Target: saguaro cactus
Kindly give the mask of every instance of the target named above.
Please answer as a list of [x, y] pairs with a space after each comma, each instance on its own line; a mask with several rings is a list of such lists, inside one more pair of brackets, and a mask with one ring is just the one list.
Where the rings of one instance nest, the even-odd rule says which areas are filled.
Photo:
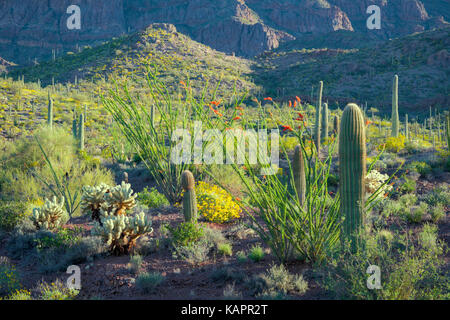
[[340, 119], [338, 115], [335, 115], [333, 123], [333, 133], [334, 133], [336, 137], [338, 137], [340, 128]]
[[306, 183], [305, 166], [304, 162], [302, 149], [300, 145], [297, 145], [294, 151], [293, 164], [293, 173], [295, 186], [299, 203], [302, 207], [304, 205], [306, 197]]
[[327, 103], [323, 103], [322, 114], [322, 141], [324, 141], [328, 136], [328, 105]]
[[79, 119], [78, 140], [79, 138], [79, 148], [80, 150], [84, 150], [84, 137], [85, 139], [84, 130], [84, 115], [82, 114], [80, 114]]
[[446, 135], [447, 145], [448, 150], [450, 150], [450, 112], [449, 112], [446, 117], [445, 126]]
[[321, 123], [321, 111], [322, 101], [323, 85], [323, 81], [320, 81], [319, 86], [318, 101], [317, 101], [315, 117], [315, 143], [318, 154], [320, 153], [320, 141], [321, 135], [320, 137]]
[[408, 142], [409, 140], [409, 127], [408, 118], [408, 114], [406, 114], [405, 117], [405, 137]]
[[393, 82], [392, 103], [392, 119], [391, 117], [392, 124], [392, 129], [391, 136], [394, 137], [398, 137], [399, 131], [399, 123], [398, 102], [398, 75], [395, 75], [394, 78]]
[[51, 99], [50, 92], [48, 95], [48, 117], [47, 122], [49, 127], [52, 128], [53, 122], [53, 100]]
[[340, 197], [340, 212], [345, 218], [342, 227], [344, 237], [351, 240], [353, 249], [358, 244], [359, 234], [363, 230], [364, 222], [365, 190], [366, 162], [366, 143], [364, 119], [362, 112], [356, 104], [351, 103], [347, 105], [342, 115], [339, 139], [339, 155], [340, 177], [339, 187]]
[[185, 170], [182, 174], [181, 179], [182, 186], [184, 190], [183, 201], [183, 212], [186, 222], [197, 223], [197, 205], [195, 189], [195, 181], [193, 175], [189, 170]]

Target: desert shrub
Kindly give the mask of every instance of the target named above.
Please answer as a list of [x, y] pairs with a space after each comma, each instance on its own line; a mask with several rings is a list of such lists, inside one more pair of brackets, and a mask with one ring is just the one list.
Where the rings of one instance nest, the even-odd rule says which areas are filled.
[[263, 295], [272, 295], [274, 291], [282, 293], [283, 295], [295, 293], [302, 294], [306, 292], [308, 288], [308, 283], [304, 280], [302, 275], [294, 275], [290, 273], [282, 264], [278, 266], [274, 265], [266, 273], [261, 276], [266, 283], [267, 289], [262, 292]]
[[257, 262], [258, 262], [263, 259], [265, 255], [263, 250], [261, 246], [257, 245], [254, 245], [250, 250], [248, 254], [248, 256], [252, 261]]
[[[19, 289], [21, 290], [17, 290], [5, 298], [4, 300], [33, 300], [31, 296], [31, 292], [25, 289]], [[1, 297], [0, 300], [2, 300]]]
[[226, 299], [233, 300], [237, 300], [242, 299], [242, 293], [238, 291], [235, 287], [235, 286], [234, 282], [233, 284], [227, 284], [224, 289], [223, 292], [223, 298]]
[[45, 282], [40, 283], [38, 288], [40, 292], [40, 299], [45, 300], [72, 300], [79, 294], [79, 290], [67, 288], [61, 281], [57, 280], [49, 284]]
[[201, 239], [196, 242], [186, 246], [174, 246], [173, 257], [176, 258], [182, 259], [193, 265], [198, 265], [198, 264], [206, 261], [209, 253], [213, 247], [213, 245], [205, 239]]
[[438, 222], [444, 218], [445, 216], [445, 212], [446, 212], [444, 207], [442, 204], [438, 204], [432, 208], [431, 211], [431, 217], [433, 222]]
[[404, 212], [405, 209], [403, 204], [401, 202], [393, 200], [389, 201], [387, 201], [383, 202], [384, 206], [382, 208], [382, 212], [385, 217], [394, 216], [398, 215], [403, 212]]
[[151, 188], [149, 191], [146, 186], [139, 194], [138, 192], [137, 200], [142, 204], [150, 208], [157, 208], [162, 206], [166, 206], [170, 204], [163, 194], [159, 193], [156, 189], [157, 188]]
[[210, 278], [215, 282], [225, 283], [227, 282], [240, 283], [244, 281], [245, 279], [245, 275], [237, 270], [233, 268], [227, 267], [220, 267], [222, 268], [214, 269], [212, 272]]
[[417, 196], [413, 194], [408, 194], [404, 195], [399, 198], [399, 202], [406, 208], [408, 208], [416, 204], [417, 200]]
[[415, 191], [416, 189], [416, 181], [412, 179], [405, 177], [405, 178], [403, 182], [399, 187], [399, 191], [404, 194], [407, 193], [411, 193]]
[[443, 186], [440, 186], [435, 188], [424, 197], [424, 201], [431, 206], [435, 206], [439, 204], [443, 205], [444, 206], [449, 206], [450, 204], [450, 190], [447, 184]]
[[28, 211], [28, 207], [25, 203], [21, 202], [7, 201], [8, 202], [0, 201], [0, 229], [7, 231], [12, 231], [16, 227], [22, 223], [24, 219], [31, 215]]
[[245, 263], [248, 259], [248, 258], [244, 251], [239, 251], [238, 253], [237, 251], [236, 258], [239, 263]]
[[157, 287], [164, 281], [165, 277], [160, 274], [161, 273], [155, 272], [150, 273], [144, 272], [146, 273], [141, 273], [136, 279], [136, 287], [141, 291], [146, 294], [150, 293], [154, 293]]
[[424, 218], [428, 211], [428, 205], [424, 202], [420, 202], [418, 206], [414, 206], [409, 208], [406, 208], [405, 216], [404, 216], [407, 221], [413, 223], [420, 223]]
[[240, 217], [241, 210], [239, 206], [228, 192], [218, 186], [199, 181], [196, 187], [198, 212], [205, 217], [208, 221], [220, 223], [228, 222], [236, 218]]
[[[320, 285], [327, 290], [332, 297], [339, 299], [355, 299], [370, 300], [374, 299], [389, 300], [443, 299], [449, 299], [448, 287], [450, 283], [449, 276], [443, 268], [443, 262], [438, 255], [439, 251], [429, 250], [425, 248], [416, 247], [410, 239], [410, 234], [396, 234], [392, 237], [385, 237], [377, 234], [366, 236], [366, 245], [357, 248], [356, 252], [352, 252], [350, 246], [346, 245], [338, 255], [326, 266], [320, 271], [321, 276]], [[381, 271], [381, 289], [374, 290], [367, 287], [368, 276], [367, 270], [370, 265], [377, 265]]]
[[232, 248], [231, 244], [227, 243], [222, 243], [218, 245], [217, 249], [219, 253], [220, 254], [226, 256], [231, 256], [232, 254]]
[[175, 228], [167, 227], [171, 233], [172, 239], [175, 246], [188, 246], [198, 241], [204, 237], [204, 229], [200, 224], [194, 223], [184, 222], [179, 225]]
[[385, 144], [384, 144], [386, 151], [390, 152], [397, 153], [405, 148], [405, 137], [402, 135], [397, 136], [399, 137], [388, 137], [386, 140]]
[[8, 261], [4, 261], [0, 260], [0, 297], [8, 295], [19, 289], [20, 285], [19, 276], [14, 266], [9, 263]]
[[432, 169], [430, 165], [425, 162], [421, 162], [415, 161], [411, 163], [410, 168], [416, 171], [423, 176], [427, 175], [427, 174], [431, 173]]
[[136, 274], [139, 273], [140, 268], [143, 262], [143, 260], [142, 256], [138, 255], [132, 255], [130, 258], [130, 263], [129, 261], [128, 267], [130, 271]]
[[442, 246], [440, 243], [439, 244], [437, 230], [438, 232], [437, 226], [432, 224], [425, 224], [422, 229], [422, 230], [419, 234], [418, 238], [420, 246], [426, 250], [438, 255], [442, 254], [443, 250]]

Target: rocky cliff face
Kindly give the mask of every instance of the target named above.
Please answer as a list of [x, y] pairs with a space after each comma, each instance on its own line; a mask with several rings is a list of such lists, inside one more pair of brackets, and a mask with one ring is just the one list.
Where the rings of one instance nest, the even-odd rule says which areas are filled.
[[[368, 32], [365, 26], [367, 6], [374, 3], [380, 6], [382, 11], [382, 30], [371, 32], [370, 36], [385, 38], [406, 34], [446, 24], [443, 17], [429, 16], [423, 3], [418, 0], [231, 0], [91, 0], [1, 0], [0, 5], [0, 55], [8, 60], [21, 63], [31, 62], [35, 58], [42, 59], [51, 57], [52, 49], [74, 51], [75, 47], [107, 40], [122, 34], [139, 30], [154, 22], [173, 23], [179, 31], [187, 34], [196, 40], [222, 51], [239, 55], [250, 56], [278, 47], [281, 42], [291, 40], [304, 33], [321, 34], [341, 30]], [[68, 30], [66, 24], [69, 14], [65, 13], [70, 4], [77, 4], [81, 9], [82, 30]], [[433, 5], [433, 10], [438, 12], [437, 7]]]

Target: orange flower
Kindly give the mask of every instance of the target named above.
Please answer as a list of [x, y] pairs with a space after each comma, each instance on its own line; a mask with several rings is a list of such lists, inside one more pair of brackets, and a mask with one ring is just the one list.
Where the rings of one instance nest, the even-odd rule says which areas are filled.
[[257, 98], [254, 98], [251, 100], [257, 103], [259, 102]]
[[299, 114], [299, 119], [302, 120], [304, 119], [304, 117], [299, 111], [298, 116]]
[[296, 99], [298, 103], [301, 103], [301, 99], [297, 96], [296, 95]]
[[234, 198], [238, 201], [240, 201], [242, 200], [238, 197]]
[[266, 100], [272, 101], [274, 100], [270, 97], [267, 97], [263, 99]]
[[241, 112], [238, 114], [241, 116], [244, 114]]
[[294, 109], [297, 105], [297, 101], [294, 101]]
[[240, 120], [242, 118], [238, 116], [237, 116], [232, 120]]
[[184, 86], [185, 87], [186, 87], [186, 83], [184, 81], [180, 81], [180, 84]]
[[243, 111], [243, 108], [241, 106], [237, 106], [236, 109], [239, 110]]
[[368, 120], [367, 119], [365, 124], [367, 125], [370, 125], [372, 122]]
[[289, 101], [289, 107], [292, 107], [292, 101]]
[[211, 105], [212, 104], [216, 106], [220, 105], [221, 101], [211, 101]]
[[285, 131], [293, 131], [293, 129], [288, 125], [282, 125], [283, 129], [283, 133]]

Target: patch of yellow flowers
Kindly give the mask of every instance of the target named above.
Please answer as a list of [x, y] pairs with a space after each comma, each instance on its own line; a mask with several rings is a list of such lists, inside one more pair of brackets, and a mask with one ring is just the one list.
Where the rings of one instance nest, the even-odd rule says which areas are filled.
[[217, 223], [223, 223], [240, 217], [241, 209], [237, 203], [233, 200], [231, 195], [226, 191], [218, 186], [199, 181], [196, 186], [197, 202], [198, 212], [208, 220]]

